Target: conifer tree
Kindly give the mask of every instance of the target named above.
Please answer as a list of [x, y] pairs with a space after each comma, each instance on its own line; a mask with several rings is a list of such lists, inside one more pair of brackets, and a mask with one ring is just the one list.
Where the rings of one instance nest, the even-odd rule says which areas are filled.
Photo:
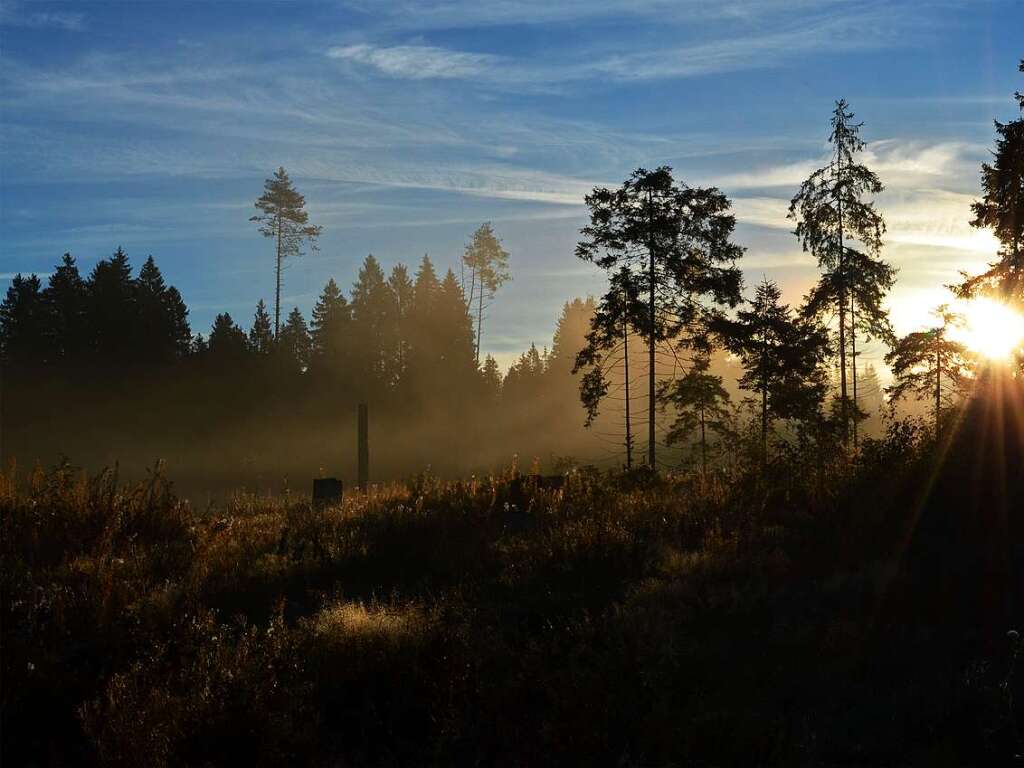
[[85, 327], [86, 286], [75, 261], [70, 253], [65, 253], [60, 264], [50, 276], [47, 287], [44, 292], [47, 318], [47, 338], [45, 346], [57, 359], [66, 361], [76, 359], [85, 351]]
[[668, 382], [661, 400], [673, 406], [676, 415], [665, 440], [669, 446], [689, 439], [698, 432], [702, 473], [706, 477], [708, 468], [708, 432], [712, 433], [720, 439], [725, 439], [731, 434], [729, 405], [730, 397], [723, 385], [723, 378], [709, 373], [710, 357], [706, 354], [699, 354], [686, 374], [673, 382]]
[[488, 354], [481, 369], [480, 375], [483, 386], [485, 400], [493, 401], [497, 399], [501, 393], [502, 381], [502, 376], [497, 363], [493, 356]]
[[393, 309], [391, 314], [393, 321], [393, 327], [391, 331], [394, 337], [394, 359], [392, 363], [396, 380], [401, 380], [405, 375], [410, 344], [410, 315], [412, 311], [414, 292], [414, 285], [404, 264], [396, 264], [393, 268], [388, 280], [393, 302]]
[[438, 335], [436, 326], [437, 322], [437, 304], [441, 286], [434, 267], [428, 256], [424, 255], [416, 272], [408, 323], [409, 331], [408, 337], [409, 349], [407, 355], [407, 377], [413, 387], [421, 389], [427, 385], [427, 380], [435, 375], [436, 348]]
[[373, 386], [370, 382], [378, 384], [391, 384], [390, 362], [393, 358], [393, 347], [394, 335], [392, 331], [393, 297], [384, 274], [377, 260], [370, 253], [364, 261], [351, 292], [352, 333], [357, 375], [364, 378], [367, 386]]
[[794, 318], [788, 306], [781, 303], [781, 293], [775, 283], [764, 279], [756, 288], [755, 295], [746, 308], [739, 311], [735, 321], [721, 321], [719, 325], [726, 348], [740, 358], [744, 373], [739, 382], [740, 388], [755, 393], [759, 401], [760, 417], [761, 461], [767, 463], [769, 429], [774, 419], [795, 419], [807, 421], [817, 416], [824, 392], [826, 379], [823, 363], [827, 350], [825, 331], [811, 320], [801, 317]]
[[482, 325], [485, 310], [501, 285], [511, 279], [511, 274], [508, 268], [508, 252], [504, 250], [500, 241], [494, 233], [490, 222], [485, 222], [474, 232], [471, 242], [466, 246], [463, 257], [463, 269], [469, 271], [470, 288], [466, 297], [467, 308], [475, 315], [475, 362], [479, 364], [482, 333]]
[[325, 286], [312, 311], [311, 334], [310, 367], [315, 370], [329, 371], [335, 374], [350, 370], [352, 345], [351, 308], [332, 277]]
[[39, 277], [35, 274], [25, 277], [19, 273], [13, 278], [0, 307], [0, 352], [5, 363], [31, 364], [43, 362], [44, 358], [44, 342], [47, 325], [47, 312]]
[[469, 375], [477, 369], [472, 321], [466, 308], [465, 295], [453, 271], [448, 269], [440, 285], [437, 297], [438, 326], [437, 330], [440, 347], [440, 359], [447, 377], [459, 387], [469, 380]]
[[[1024, 94], [1017, 92], [1015, 96], [1021, 117], [1005, 123], [994, 121], [997, 136], [993, 162], [982, 164], [982, 180], [983, 198], [972, 205], [975, 216], [971, 223], [974, 227], [991, 229], [1000, 243], [997, 261], [989, 265], [988, 270], [974, 277], [962, 272], [963, 282], [953, 288], [961, 298], [970, 298], [979, 294], [988, 294], [1024, 307]], [[1024, 59], [1018, 67], [1024, 73]]]
[[280, 167], [271, 179], [265, 181], [264, 192], [254, 205], [261, 212], [249, 219], [259, 224], [259, 230], [262, 235], [275, 241], [275, 281], [274, 338], [278, 336], [280, 329], [280, 306], [283, 268], [286, 259], [302, 255], [304, 244], [314, 250], [323, 228], [308, 223], [308, 214], [305, 210], [305, 199], [294, 187], [284, 168]]
[[93, 354], [105, 364], [117, 363], [123, 365], [132, 361], [136, 336], [134, 331], [138, 318], [138, 309], [134, 283], [128, 258], [120, 246], [110, 259], [99, 260], [91, 273], [87, 285], [87, 311], [86, 322], [89, 346]]
[[546, 355], [542, 355], [533, 342], [530, 348], [519, 357], [510, 367], [504, 379], [502, 386], [503, 397], [506, 403], [514, 404], [535, 403], [544, 387], [544, 375], [546, 367]]
[[249, 334], [249, 346], [252, 352], [261, 356], [269, 356], [273, 350], [273, 346], [275, 337], [272, 329], [264, 300], [260, 299], [257, 304], [252, 325]]
[[590, 211], [590, 224], [581, 230], [583, 237], [576, 248], [577, 257], [597, 265], [629, 284], [628, 292], [645, 302], [645, 311], [634, 328], [645, 340], [648, 354], [648, 465], [656, 467], [656, 346], [663, 342], [699, 343], [719, 307], [733, 306], [740, 301], [741, 274], [735, 264], [743, 249], [729, 241], [736, 223], [727, 198], [715, 188], [693, 188], [676, 183], [668, 166], [653, 170], [639, 169], [618, 189], [597, 188], [584, 199]]
[[216, 315], [207, 344], [209, 356], [218, 364], [227, 365], [236, 364], [246, 358], [249, 350], [248, 340], [243, 330], [235, 324], [229, 313], [224, 313]]
[[280, 335], [278, 345], [282, 356], [293, 371], [305, 371], [310, 364], [310, 360], [312, 344], [310, 334], [305, 320], [299, 309], [295, 306], [289, 314]]
[[137, 319], [136, 336], [136, 355], [139, 360], [168, 362], [188, 354], [191, 335], [187, 320], [187, 310], [177, 290], [172, 286], [168, 288], [153, 257], [149, 255], [134, 283]]
[[908, 394], [916, 399], [932, 399], [936, 437], [941, 432], [943, 406], [952, 406], [955, 399], [962, 397], [968, 392], [973, 361], [964, 345], [950, 338], [950, 331], [964, 322], [962, 316], [954, 312], [946, 305], [941, 305], [932, 312], [940, 322], [927, 330], [914, 332], [900, 338], [886, 358], [896, 382], [887, 389], [893, 404]]
[[591, 427], [597, 417], [600, 404], [609, 393], [613, 371], [621, 368], [622, 391], [624, 405], [623, 418], [623, 441], [626, 469], [632, 468], [634, 444], [630, 363], [630, 339], [636, 328], [643, 326], [647, 306], [641, 301], [638, 284], [632, 277], [627, 266], [623, 265], [611, 278], [609, 289], [593, 312], [584, 345], [577, 355], [573, 369], [574, 374], [585, 371], [580, 379], [579, 394], [586, 413], [585, 426]]
[[791, 201], [788, 216], [796, 222], [795, 233], [804, 249], [816, 257], [822, 276], [807, 298], [804, 311], [816, 318], [836, 317], [838, 343], [834, 346], [839, 357], [841, 433], [846, 440], [852, 419], [855, 445], [857, 438], [855, 413], [857, 409], [856, 370], [854, 366], [852, 401], [847, 378], [849, 354], [856, 367], [858, 330], [865, 341], [876, 338], [891, 344], [893, 336], [883, 301], [895, 278], [895, 269], [880, 258], [885, 223], [867, 196], [882, 193], [883, 187], [876, 174], [855, 160], [866, 144], [859, 136], [862, 123], [854, 123], [846, 101], [840, 99], [833, 110], [829, 140], [833, 147], [829, 163], [811, 174]]

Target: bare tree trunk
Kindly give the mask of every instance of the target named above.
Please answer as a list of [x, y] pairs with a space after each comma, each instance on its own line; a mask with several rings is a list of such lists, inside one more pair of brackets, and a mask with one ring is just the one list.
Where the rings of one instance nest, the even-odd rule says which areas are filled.
[[935, 396], [935, 432], [936, 440], [938, 440], [940, 432], [941, 389], [941, 357], [940, 352], [936, 349], [936, 373]]
[[701, 441], [702, 471], [702, 477], [706, 479], [707, 471], [706, 431], [705, 420], [705, 410], [703, 402], [700, 407]]
[[841, 151], [837, 145], [837, 201], [838, 223], [839, 253], [838, 260], [839, 282], [839, 340], [842, 431], [844, 446], [848, 439], [849, 433], [849, 412], [847, 398], [847, 384], [845, 324], [845, 294], [846, 290], [844, 232], [841, 192], [838, 185], [842, 178], [842, 169], [841, 165], [842, 155]]
[[627, 469], [631, 469], [632, 465], [632, 455], [633, 441], [631, 423], [630, 385], [629, 362], [629, 348], [628, 343], [629, 329], [628, 320], [625, 320], [623, 337], [624, 341], [625, 411], [625, 432], [626, 454], [626, 465]]
[[767, 463], [767, 437], [768, 419], [767, 396], [767, 386], [762, 386], [762, 392], [761, 425], [762, 449], [761, 454], [762, 470], [766, 469]]
[[280, 323], [280, 304], [282, 273], [282, 229], [281, 218], [279, 214], [277, 224], [276, 270], [275, 309], [275, 313], [274, 340], [277, 341], [279, 335]]
[[648, 394], [649, 403], [648, 424], [648, 463], [652, 470], [656, 468], [655, 417], [656, 408], [655, 361], [655, 334], [656, 328], [655, 305], [655, 281], [656, 277], [655, 258], [651, 217], [652, 194], [648, 190], [648, 237], [649, 259], [649, 318], [650, 324], [648, 342], [649, 371]]
[[858, 447], [858, 414], [857, 369], [856, 335], [855, 314], [855, 300], [851, 290], [850, 317], [850, 322], [852, 367], [853, 439], [854, 450]]
[[481, 272], [481, 282], [480, 289], [477, 295], [478, 304], [476, 345], [475, 356], [477, 367], [479, 367], [480, 351], [481, 347], [482, 325], [482, 305], [484, 289], [483, 288], [483, 277]]

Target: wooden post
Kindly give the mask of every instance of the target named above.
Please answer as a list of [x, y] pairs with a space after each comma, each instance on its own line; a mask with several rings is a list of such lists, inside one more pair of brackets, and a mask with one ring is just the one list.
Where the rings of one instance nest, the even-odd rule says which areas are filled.
[[364, 493], [367, 489], [368, 479], [369, 454], [368, 443], [368, 407], [366, 403], [360, 403], [358, 409], [358, 486]]

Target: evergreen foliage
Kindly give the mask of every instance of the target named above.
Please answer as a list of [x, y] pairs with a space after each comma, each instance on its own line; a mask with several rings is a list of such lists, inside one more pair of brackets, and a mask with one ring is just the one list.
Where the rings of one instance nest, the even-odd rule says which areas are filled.
[[[648, 466], [656, 468], [656, 348], [661, 342], [702, 345], [719, 307], [734, 306], [740, 301], [741, 274], [735, 263], [744, 251], [730, 240], [735, 224], [727, 197], [714, 188], [692, 188], [675, 181], [670, 167], [664, 166], [654, 170], [638, 169], [618, 189], [596, 188], [585, 199], [591, 222], [581, 230], [582, 238], [576, 247], [576, 256], [609, 272], [611, 286], [599, 309], [595, 336], [582, 361], [583, 365], [597, 363], [600, 353], [616, 346], [627, 325], [644, 339], [648, 354]], [[596, 404], [607, 394], [599, 373], [590, 373], [581, 393], [590, 414], [596, 412]]]

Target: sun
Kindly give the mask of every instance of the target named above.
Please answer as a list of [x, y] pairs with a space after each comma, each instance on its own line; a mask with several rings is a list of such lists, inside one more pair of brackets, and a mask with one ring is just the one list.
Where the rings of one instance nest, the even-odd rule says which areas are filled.
[[963, 315], [965, 321], [963, 326], [954, 330], [950, 335], [975, 353], [991, 360], [1002, 361], [1011, 359], [1015, 353], [1024, 346], [1024, 316], [1005, 304], [988, 298], [977, 298], [969, 301], [957, 302], [955, 309]]

